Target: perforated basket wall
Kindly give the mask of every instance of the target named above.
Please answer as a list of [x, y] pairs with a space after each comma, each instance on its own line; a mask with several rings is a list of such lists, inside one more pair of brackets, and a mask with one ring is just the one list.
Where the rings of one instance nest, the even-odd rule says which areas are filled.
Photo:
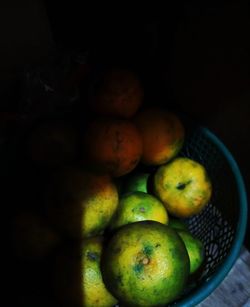
[[185, 145], [180, 155], [193, 159], [204, 165], [211, 179], [213, 186], [213, 194], [210, 202], [201, 213], [187, 220], [188, 225], [191, 232], [205, 244], [205, 261], [202, 270], [193, 283], [190, 283], [188, 288], [180, 301], [176, 303], [180, 306], [193, 306], [211, 293], [225, 277], [235, 261], [244, 237], [246, 221], [246, 212], [247, 208], [244, 184], [240, 173], [236, 163], [231, 155], [219, 139], [208, 130], [204, 128], [197, 127], [187, 134]]

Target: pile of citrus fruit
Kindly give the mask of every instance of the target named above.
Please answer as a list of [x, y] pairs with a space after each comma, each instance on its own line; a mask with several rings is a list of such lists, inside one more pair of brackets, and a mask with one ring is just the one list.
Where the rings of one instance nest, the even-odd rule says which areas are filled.
[[[33, 162], [43, 167], [52, 167], [53, 172], [44, 195], [44, 202], [46, 210], [46, 225], [30, 215], [17, 217], [14, 223], [18, 234], [18, 242], [26, 242], [17, 248], [30, 256], [44, 255], [55, 245], [61, 244], [63, 237], [75, 243], [60, 250], [55, 260], [55, 287], [58, 300], [66, 306], [101, 306], [112, 307], [118, 303], [122, 306], [162, 306], [173, 302], [181, 297], [190, 278], [198, 272], [204, 260], [204, 245], [191, 234], [185, 220], [202, 211], [211, 198], [212, 186], [206, 170], [200, 163], [179, 155], [185, 140], [185, 128], [179, 117], [174, 113], [158, 107], [147, 107], [143, 105], [143, 88], [137, 77], [130, 70], [114, 69], [103, 75], [90, 92], [88, 106], [91, 116], [84, 130], [75, 135], [70, 128], [61, 123], [47, 124], [34, 131], [28, 143], [27, 149], [29, 157]], [[78, 147], [84, 154], [77, 164], [75, 157], [79, 156]]]

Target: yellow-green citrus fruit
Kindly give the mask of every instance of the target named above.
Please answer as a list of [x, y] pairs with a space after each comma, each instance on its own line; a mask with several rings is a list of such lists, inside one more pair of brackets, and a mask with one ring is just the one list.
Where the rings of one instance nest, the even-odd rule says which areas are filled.
[[191, 274], [197, 271], [203, 262], [205, 253], [203, 243], [198, 239], [193, 236], [188, 232], [181, 230], [177, 230], [178, 233], [182, 239], [186, 247], [189, 256], [190, 262], [190, 274]]
[[48, 215], [50, 222], [66, 235], [72, 238], [82, 238], [102, 234], [109, 223], [118, 205], [118, 194], [116, 186], [108, 175], [99, 175], [89, 172], [84, 171], [71, 167], [67, 167], [55, 173], [48, 189], [47, 198]]
[[146, 220], [151, 220], [159, 222], [163, 224], [168, 224], [168, 215], [166, 210], [163, 204], [155, 197], [146, 193], [142, 192], [134, 192], [126, 194], [121, 197], [116, 211], [111, 221], [110, 226], [111, 229], [114, 229], [126, 224]]
[[168, 163], [159, 167], [154, 176], [154, 190], [156, 195], [164, 204], [171, 215], [181, 218], [187, 218], [199, 213], [208, 203], [211, 197], [212, 191], [212, 185], [204, 166], [197, 162], [188, 158], [184, 158], [180, 157], [175, 159]]
[[180, 296], [186, 284], [189, 273], [189, 258], [184, 244], [177, 232], [171, 228], [158, 222], [152, 221], [143, 221], [125, 225], [119, 228], [107, 242], [103, 255], [101, 268], [104, 282], [111, 293], [125, 306], [160, 306], [172, 302]]

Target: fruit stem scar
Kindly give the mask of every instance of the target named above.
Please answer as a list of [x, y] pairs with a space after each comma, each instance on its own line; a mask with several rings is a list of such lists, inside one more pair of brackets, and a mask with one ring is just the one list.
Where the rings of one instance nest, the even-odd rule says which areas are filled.
[[142, 262], [144, 265], [149, 264], [150, 261], [148, 257], [144, 257], [142, 260]]

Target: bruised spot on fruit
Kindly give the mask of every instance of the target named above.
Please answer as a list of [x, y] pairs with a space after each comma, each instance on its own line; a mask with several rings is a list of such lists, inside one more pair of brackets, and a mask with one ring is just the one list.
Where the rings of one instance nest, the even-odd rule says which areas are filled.
[[160, 245], [162, 244], [159, 243], [155, 244], [155, 246], [156, 248], [162, 246]]
[[139, 211], [144, 213], [146, 211], [144, 207], [140, 207], [139, 210]]
[[140, 263], [135, 264], [133, 267], [133, 271], [137, 274], [138, 274], [142, 273], [144, 265], [141, 261]]
[[99, 254], [95, 252], [88, 251], [87, 254], [87, 259], [91, 261], [98, 261], [99, 259]]
[[151, 256], [153, 252], [153, 248], [152, 245], [145, 245], [143, 249], [144, 256], [145, 254], [147, 257]]

